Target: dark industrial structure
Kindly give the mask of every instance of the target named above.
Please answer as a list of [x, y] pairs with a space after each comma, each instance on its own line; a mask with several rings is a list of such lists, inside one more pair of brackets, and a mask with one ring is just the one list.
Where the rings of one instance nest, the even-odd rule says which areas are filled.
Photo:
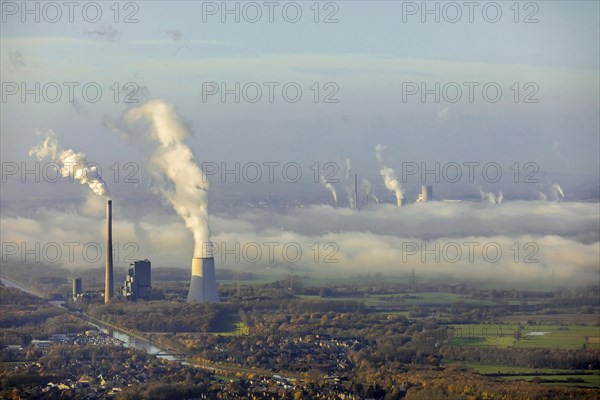
[[121, 289], [121, 294], [125, 299], [134, 301], [139, 299], [150, 300], [152, 292], [151, 281], [151, 261], [147, 260], [139, 260], [131, 263], [125, 280], [122, 288]]

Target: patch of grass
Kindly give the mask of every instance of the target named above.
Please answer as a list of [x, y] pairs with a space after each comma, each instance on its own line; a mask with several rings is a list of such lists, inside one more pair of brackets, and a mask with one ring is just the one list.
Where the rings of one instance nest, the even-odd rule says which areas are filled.
[[228, 330], [215, 332], [211, 332], [211, 334], [218, 335], [227, 336], [248, 335], [249, 333], [249, 329], [247, 325], [240, 321], [237, 321], [230, 325], [231, 328]]
[[[485, 365], [473, 363], [463, 363], [457, 362], [456, 364], [469, 368], [482, 375], [491, 375], [497, 378], [505, 380], [524, 380], [526, 381], [541, 380], [541, 384], [580, 387], [600, 387], [600, 370], [591, 371], [583, 370], [579, 372], [584, 374], [579, 374], [574, 371], [557, 369], [543, 368], [533, 368], [504, 365]], [[542, 382], [544, 381], [553, 381], [551, 382]]]
[[514, 335], [518, 328], [517, 324], [471, 324], [467, 325], [454, 325], [454, 334], [451, 344], [458, 346], [483, 346], [506, 347], [537, 348], [570, 349], [582, 349], [587, 335], [589, 349], [600, 349], [600, 333], [597, 327], [586, 325], [526, 325], [521, 331], [521, 339], [516, 341]]
[[213, 381], [217, 381], [221, 380], [225, 382], [235, 381], [236, 379], [227, 376], [219, 375], [214, 375], [213, 377]]

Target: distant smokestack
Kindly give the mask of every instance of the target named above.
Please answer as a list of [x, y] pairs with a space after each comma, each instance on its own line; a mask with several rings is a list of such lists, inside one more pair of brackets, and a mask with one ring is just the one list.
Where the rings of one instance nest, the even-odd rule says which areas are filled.
[[107, 226], [106, 239], [107, 237], [106, 246], [106, 256], [105, 279], [105, 295], [104, 293], [105, 304], [108, 303], [113, 296], [114, 292], [113, 277], [113, 260], [112, 237], [112, 201], [108, 199], [106, 210]]
[[357, 174], [355, 174], [354, 197], [355, 210], [356, 209], [358, 209], [358, 189], [357, 178]]
[[195, 257], [192, 260], [192, 265], [191, 278], [187, 301], [190, 302], [194, 301], [203, 302], [219, 302], [218, 292], [217, 288], [215, 272], [215, 264], [212, 251], [212, 243], [203, 249], [203, 253], [201, 258]]

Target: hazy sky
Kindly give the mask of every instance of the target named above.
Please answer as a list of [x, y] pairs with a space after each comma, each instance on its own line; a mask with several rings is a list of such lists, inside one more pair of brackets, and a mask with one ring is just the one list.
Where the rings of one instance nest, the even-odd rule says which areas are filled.
[[[579, 254], [574, 262], [587, 272], [578, 278], [584, 282], [598, 255], [599, 106], [599, 3], [595, 1], [483, 2], [474, 2], [473, 9], [461, 2], [423, 2], [364, 1], [316, 2], [226, 2], [212, 2], [172, 1], [108, 2], [78, 2], [72, 11], [67, 6], [2, 1], [1, 81], [2, 234], [8, 240], [41, 240], [47, 231], [58, 228], [61, 238], [85, 236], [81, 227], [91, 228], [102, 215], [102, 205], [80, 184], [21, 178], [21, 169], [35, 167], [28, 151], [42, 140], [35, 133], [53, 130], [62, 148], [85, 153], [88, 161], [98, 162], [116, 203], [117, 233], [133, 239], [139, 229], [145, 252], [157, 251], [156, 257], [166, 264], [174, 247], [183, 246], [178, 263], [188, 259], [192, 246], [184, 227], [167, 202], [161, 202], [146, 171], [154, 147], [124, 117], [128, 110], [158, 98], [171, 105], [192, 136], [184, 139], [198, 162], [231, 168], [237, 163], [262, 165], [263, 178], [256, 184], [210, 174], [215, 237], [251, 240], [254, 235], [274, 236], [291, 229], [291, 238], [308, 243], [337, 234], [347, 264], [357, 269], [370, 253], [353, 254], [356, 245], [348, 237], [366, 236], [363, 243], [388, 243], [391, 252], [374, 263], [382, 269], [400, 254], [393, 240], [433, 236], [418, 226], [437, 226], [438, 213], [390, 215], [398, 210], [390, 206], [371, 211], [370, 218], [331, 210], [332, 222], [324, 217], [327, 207], [314, 206], [284, 222], [280, 214], [265, 216], [257, 211], [235, 218], [236, 208], [226, 211], [218, 205], [242, 203], [251, 193], [253, 202], [281, 196], [307, 204], [334, 204], [328, 190], [319, 181], [327, 162], [335, 162], [339, 205], [347, 208], [345, 169], [348, 158], [353, 172], [369, 179], [382, 203], [395, 204], [394, 194], [385, 188], [379, 170], [389, 166], [401, 178], [407, 164], [424, 165], [477, 162], [499, 165], [504, 177], [495, 183], [478, 176], [472, 180], [432, 182], [437, 198], [478, 198], [483, 191], [511, 200], [558, 199], [554, 181], [565, 189], [565, 201], [592, 201], [594, 205], [557, 203], [549, 209], [545, 202], [518, 203], [503, 211], [489, 205], [466, 204], [467, 215], [477, 214], [464, 228], [444, 229], [444, 240], [469, 237], [518, 237], [570, 249], [563, 254]], [[298, 163], [304, 176], [296, 185], [285, 181], [277, 168], [274, 185], [266, 181], [267, 163]], [[410, 202], [414, 202], [423, 179], [418, 174], [402, 184]], [[507, 229], [502, 223], [508, 215], [535, 226]], [[69, 215], [80, 215], [80, 224], [57, 227]], [[387, 144], [382, 162], [375, 158], [375, 145]], [[152, 240], [152, 231], [171, 236], [158, 244]], [[546, 262], [541, 268], [565, 267], [568, 262]], [[137, 185], [123, 182], [128, 173], [136, 178], [143, 177]], [[453, 212], [455, 205], [440, 204], [439, 213]], [[523, 180], [530, 171], [541, 182], [533, 183]], [[101, 226], [88, 239], [101, 240]], [[549, 224], [540, 222], [547, 213], [554, 215]], [[585, 212], [585, 218], [571, 219], [577, 212]], [[336, 218], [347, 218], [347, 224], [335, 223]], [[553, 253], [544, 253], [543, 260], [550, 260]], [[514, 180], [515, 162], [520, 175]], [[49, 209], [61, 210], [55, 217]]]
[[[28, 84], [55, 82], [63, 87], [63, 97], [53, 104], [29, 94], [22, 103], [19, 94], [9, 95], [3, 86], [2, 117], [2, 160], [25, 160], [36, 129], [53, 129], [67, 145], [79, 148], [91, 159], [105, 163], [126, 159], [141, 160], [137, 149], [127, 145], [100, 124], [105, 117], [116, 121], [131, 104], [123, 104], [126, 89], [115, 105], [113, 83], [133, 82], [141, 88], [132, 98], [142, 101], [157, 97], [174, 104], [182, 118], [188, 120], [196, 136], [190, 144], [200, 160], [332, 160], [349, 157], [357, 167], [377, 168], [372, 147], [385, 142], [396, 160], [434, 160], [537, 161], [542, 171], [593, 172], [598, 170], [599, 5], [595, 1], [521, 3], [517, 22], [511, 4], [500, 2], [501, 17], [493, 24], [497, 10], [486, 2], [478, 2], [469, 23], [469, 7], [460, 6], [461, 18], [455, 23], [445, 22], [455, 18], [457, 8], [440, 1], [427, 3], [432, 9], [438, 4], [440, 23], [435, 23], [435, 15], [421, 15], [420, 2], [320, 2], [318, 20], [337, 18], [337, 23], [314, 23], [315, 11], [311, 2], [299, 2], [302, 15], [298, 23], [289, 23], [283, 18], [293, 19], [296, 8], [288, 2], [274, 2], [273, 23], [269, 22], [269, 7], [261, 6], [262, 17], [255, 23], [245, 22], [255, 17], [255, 9], [238, 2], [240, 23], [235, 23], [235, 15], [222, 15], [221, 2], [177, 2], [141, 1], [119, 9], [118, 24], [109, 3], [100, 3], [101, 17], [93, 24], [97, 10], [84, 2], [73, 10], [73, 23], [69, 22], [69, 8], [61, 7], [62, 18], [51, 24], [57, 10], [40, 8], [40, 23], [10, 2], [3, 2], [2, 43], [2, 81]], [[263, 96], [257, 103], [235, 102], [232, 94], [222, 103], [218, 94], [203, 101], [203, 82], [224, 83], [228, 88], [254, 81], [263, 88]], [[403, 99], [403, 86], [407, 82], [425, 83], [429, 88], [455, 81], [464, 91], [459, 102], [450, 103], [456, 92], [450, 87], [437, 104], [432, 94], [422, 104], [419, 93]], [[290, 104], [282, 98], [281, 87], [290, 81], [300, 84], [302, 99]], [[81, 93], [84, 84], [96, 81], [103, 92], [97, 104], [84, 100]], [[499, 84], [503, 97], [495, 104], [482, 98], [482, 87], [490, 82]], [[323, 99], [335, 87], [323, 88], [328, 81], [337, 84], [336, 103], [323, 103]], [[65, 82], [76, 82], [75, 104], [70, 104]], [[268, 103], [268, 89], [263, 82], [278, 82], [273, 103]], [[476, 82], [473, 104], [469, 102], [466, 82]], [[313, 83], [320, 83], [320, 102], [315, 105]], [[516, 81], [520, 85], [519, 102], [514, 103], [515, 87], [510, 88]], [[530, 97], [539, 103], [524, 103], [526, 95], [536, 92]], [[407, 15], [414, 3], [419, 7], [415, 15]], [[54, 98], [54, 88], [48, 87], [48, 97]], [[123, 23], [127, 16], [139, 22]], [[216, 4], [216, 15], [207, 15]], [[226, 5], [235, 10], [236, 1]], [[530, 81], [537, 86], [523, 87]]]

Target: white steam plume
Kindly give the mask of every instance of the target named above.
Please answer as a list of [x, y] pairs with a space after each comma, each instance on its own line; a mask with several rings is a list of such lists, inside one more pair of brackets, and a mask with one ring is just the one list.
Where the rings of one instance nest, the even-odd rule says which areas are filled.
[[362, 178], [361, 183], [361, 187], [365, 192], [368, 197], [372, 189], [372, 186], [369, 180], [365, 178]]
[[355, 195], [355, 191], [353, 187], [349, 186], [345, 186], [345, 189], [347, 193], [348, 200], [349, 206], [351, 209], [355, 209], [356, 208], [354, 196]]
[[548, 196], [544, 193], [540, 191], [539, 190], [538, 195], [539, 199], [542, 201], [546, 201], [548, 200]]
[[501, 191], [498, 192], [497, 200], [497, 204], [501, 204], [503, 203], [504, 195], [503, 197], [503, 192]]
[[87, 184], [95, 194], [102, 196], [111, 197], [106, 183], [98, 172], [97, 166], [92, 165], [87, 161], [85, 153], [76, 152], [72, 149], [62, 150], [59, 145], [55, 134], [52, 130], [48, 130], [44, 135], [43, 133], [44, 138], [43, 142], [30, 149], [29, 153], [30, 157], [35, 155], [40, 161], [46, 159], [56, 163], [58, 169], [63, 177], [77, 180], [82, 184]]
[[556, 202], [557, 201], [561, 201], [564, 197], [565, 195], [563, 190], [559, 184], [555, 183], [552, 186], [552, 194]]
[[321, 176], [321, 181], [325, 187], [326, 188], [331, 192], [335, 205], [336, 208], [337, 206], [337, 193], [335, 189], [331, 183], [327, 182], [323, 176]]
[[396, 197], [398, 208], [402, 205], [404, 198], [404, 192], [399, 182], [396, 177], [394, 169], [385, 166], [383, 160], [383, 153], [387, 146], [379, 144], [375, 146], [376, 156], [377, 159], [380, 163], [382, 168], [380, 172], [384, 180], [385, 187], [394, 193]]
[[480, 193], [481, 199], [484, 200], [485, 200], [492, 204], [497, 204], [497, 200], [496, 195], [492, 192], [484, 192], [481, 186], [478, 187]]
[[151, 125], [151, 139], [159, 143], [152, 156], [150, 164], [151, 171], [157, 178], [156, 188], [184, 221], [187, 228], [193, 233], [194, 241], [194, 257], [205, 257], [206, 247], [210, 241], [210, 231], [208, 223], [208, 205], [207, 192], [210, 186], [207, 178], [201, 169], [196, 165], [192, 151], [183, 141], [189, 134], [188, 130], [179, 118], [171, 105], [159, 100], [152, 100], [140, 107], [129, 110], [124, 117], [129, 124], [142, 119], [150, 121]]
[[367, 202], [369, 198], [375, 199], [374, 200], [378, 203], [379, 203], [379, 199], [378, 198], [375, 194], [371, 193], [372, 191], [372, 186], [371, 182], [368, 179], [364, 178], [361, 181], [361, 186], [364, 191], [365, 191], [367, 198]]
[[[356, 208], [355, 199], [354, 197], [355, 193], [354, 187], [350, 186], [345, 186], [344, 188], [347, 194], [348, 201], [349, 207], [350, 209], [354, 209]], [[350, 181], [350, 177], [351, 163], [350, 158], [346, 158], [345, 160], [344, 175], [346, 181]]]

